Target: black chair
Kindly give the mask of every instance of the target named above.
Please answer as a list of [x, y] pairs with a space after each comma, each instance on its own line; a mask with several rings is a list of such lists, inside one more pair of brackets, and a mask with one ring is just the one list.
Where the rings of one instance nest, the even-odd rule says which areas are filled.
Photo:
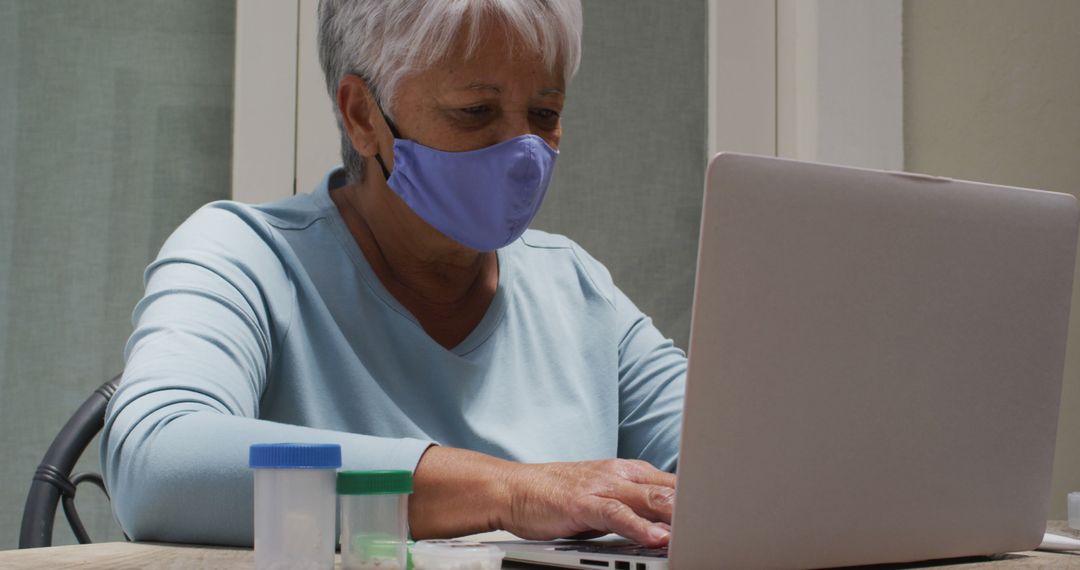
[[65, 516], [79, 543], [86, 544], [92, 542], [75, 508], [74, 498], [79, 483], [87, 482], [96, 485], [108, 496], [102, 477], [96, 473], [71, 473], [77, 461], [94, 437], [103, 428], [107, 404], [117, 389], [121, 378], [119, 374], [95, 390], [67, 422], [52, 442], [35, 472], [24, 510], [20, 533], [19, 548], [34, 548], [52, 546], [53, 525], [58, 503], [62, 501]]

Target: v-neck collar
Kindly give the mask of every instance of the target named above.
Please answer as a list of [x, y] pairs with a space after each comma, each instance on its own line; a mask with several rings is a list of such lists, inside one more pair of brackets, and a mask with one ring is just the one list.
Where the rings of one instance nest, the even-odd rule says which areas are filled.
[[333, 189], [344, 185], [344, 170], [338, 166], [326, 174], [312, 195], [333, 229], [346, 253], [356, 265], [365, 284], [377, 297], [391, 309], [414, 324], [424, 338], [434, 346], [460, 357], [464, 357], [482, 345], [492, 334], [504, 316], [510, 295], [513, 271], [510, 263], [506, 262], [508, 258], [496, 251], [498, 267], [498, 282], [495, 294], [480, 321], [461, 342], [449, 350], [437, 342], [423, 329], [418, 319], [395, 298], [386, 288], [376, 274], [349, 230], [329, 193]]

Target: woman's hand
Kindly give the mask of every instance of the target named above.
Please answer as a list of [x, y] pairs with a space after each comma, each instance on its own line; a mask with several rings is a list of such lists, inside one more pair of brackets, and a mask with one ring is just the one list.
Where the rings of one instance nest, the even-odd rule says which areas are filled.
[[431, 446], [421, 459], [414, 474], [414, 493], [409, 502], [410, 527], [415, 538], [459, 536], [496, 529], [509, 531], [523, 538], [541, 540], [613, 532], [646, 546], [661, 546], [668, 543], [675, 490], [675, 476], [658, 470], [645, 462], [634, 460], [609, 460], [538, 464], [517, 464], [466, 450]]
[[596, 461], [538, 464], [514, 464], [510, 469], [510, 508], [500, 521], [499, 527], [525, 539], [544, 540], [586, 534], [603, 534], [614, 532], [645, 546], [660, 546], [668, 544], [675, 491], [675, 475], [657, 470], [645, 461], [612, 459]]

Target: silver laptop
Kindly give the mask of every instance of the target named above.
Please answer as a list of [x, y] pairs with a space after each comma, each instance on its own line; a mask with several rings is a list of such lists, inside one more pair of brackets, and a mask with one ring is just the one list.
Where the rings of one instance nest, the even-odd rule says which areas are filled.
[[830, 166], [748, 155], [720, 154], [709, 163], [702, 219], [672, 542], [666, 552], [608, 543], [503, 543], [508, 559], [568, 567], [618, 570], [828, 567], [974, 556], [1033, 549], [1041, 542], [1047, 514], [1078, 230], [1078, 207], [1070, 195], [916, 175]]

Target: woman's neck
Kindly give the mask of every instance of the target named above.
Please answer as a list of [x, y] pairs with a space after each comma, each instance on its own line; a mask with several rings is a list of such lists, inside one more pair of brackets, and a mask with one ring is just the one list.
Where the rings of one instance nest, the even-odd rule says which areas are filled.
[[339, 188], [330, 193], [346, 224], [369, 264], [388, 291], [420, 319], [425, 315], [433, 318], [450, 319], [470, 314], [480, 300], [485, 310], [498, 283], [498, 264], [495, 252], [476, 252], [454, 243], [421, 220], [390, 190], [360, 183]]

